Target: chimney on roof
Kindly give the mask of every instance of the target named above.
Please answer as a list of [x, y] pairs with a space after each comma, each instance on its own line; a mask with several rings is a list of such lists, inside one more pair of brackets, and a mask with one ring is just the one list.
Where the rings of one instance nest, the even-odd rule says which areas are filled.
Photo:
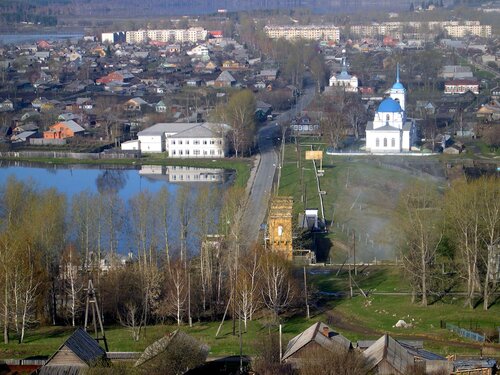
[[322, 332], [325, 337], [329, 338], [329, 328], [328, 326], [324, 326], [323, 328], [323, 332]]

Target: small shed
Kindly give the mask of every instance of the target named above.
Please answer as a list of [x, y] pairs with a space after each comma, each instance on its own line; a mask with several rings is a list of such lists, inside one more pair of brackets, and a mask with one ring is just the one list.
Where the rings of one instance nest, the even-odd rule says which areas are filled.
[[90, 336], [87, 332], [80, 328], [78, 328], [59, 348], [36, 373], [40, 375], [73, 375], [82, 374], [90, 367], [96, 365], [105, 365], [109, 364], [105, 350], [101, 348], [95, 339]]
[[450, 369], [450, 364], [447, 359], [436, 354], [423, 349], [421, 342], [403, 341], [399, 341], [394, 339], [387, 334], [385, 334], [368, 347], [363, 353], [369, 364], [370, 370], [375, 373], [381, 375], [403, 375], [418, 369], [425, 373], [430, 373], [443, 371], [449, 373]]
[[369, 364], [370, 370], [380, 375], [390, 374], [399, 375], [403, 375], [408, 373], [414, 364], [413, 358], [401, 344], [387, 334], [385, 334], [376, 341], [367, 349], [363, 353]]
[[320, 347], [328, 351], [335, 351], [341, 348], [348, 350], [353, 348], [351, 341], [340, 334], [331, 330], [327, 325], [321, 322], [317, 322], [301, 333], [290, 340], [286, 350], [282, 358], [283, 361], [289, 363], [299, 363], [302, 353], [309, 349]]

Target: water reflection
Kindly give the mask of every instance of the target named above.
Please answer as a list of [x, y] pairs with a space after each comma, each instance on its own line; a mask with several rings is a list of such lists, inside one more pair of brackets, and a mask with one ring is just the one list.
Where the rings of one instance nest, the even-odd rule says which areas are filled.
[[[134, 167], [130, 166], [60, 165], [33, 163], [6, 162], [0, 161], [0, 187], [12, 176], [19, 180], [43, 190], [54, 189], [68, 197], [68, 229], [68, 238], [81, 246], [80, 229], [82, 222], [90, 220], [93, 229], [90, 236], [84, 236], [85, 241], [91, 241], [91, 249], [100, 249], [105, 252], [126, 254], [130, 251], [136, 254], [142, 248], [166, 248], [164, 237], [168, 239], [171, 254], [197, 254], [200, 244], [200, 239], [207, 233], [217, 232], [218, 218], [222, 203], [222, 196], [233, 180], [234, 172], [218, 169], [156, 166]], [[138, 232], [141, 228], [146, 228], [144, 233]], [[147, 225], [138, 227], [141, 222]]]
[[96, 186], [99, 193], [104, 194], [115, 194], [119, 191], [123, 189], [127, 183], [128, 175], [121, 170], [111, 169], [106, 169], [97, 176], [96, 181]]
[[138, 173], [142, 176], [153, 179], [160, 180], [164, 180], [172, 183], [185, 182], [226, 182], [228, 175], [223, 169], [190, 167], [182, 166], [170, 166], [148, 165], [143, 165]]

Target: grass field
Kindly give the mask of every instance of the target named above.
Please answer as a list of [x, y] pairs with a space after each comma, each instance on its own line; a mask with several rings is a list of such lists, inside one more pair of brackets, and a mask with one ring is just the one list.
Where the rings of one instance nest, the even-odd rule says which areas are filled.
[[[330, 260], [341, 263], [346, 259], [345, 247], [340, 244], [351, 246], [354, 234], [356, 236], [357, 258], [363, 261], [394, 259], [395, 255], [394, 249], [396, 241], [392, 220], [400, 192], [420, 180], [436, 185], [443, 184], [441, 165], [438, 159], [415, 160], [394, 156], [379, 157], [365, 156], [325, 156], [323, 163], [324, 176], [320, 178], [320, 188], [327, 193], [323, 197], [326, 222], [330, 225], [333, 220], [333, 226], [321, 243], [330, 248], [318, 250], [326, 257], [319, 257], [320, 261]], [[287, 144], [279, 191], [279, 195], [289, 195], [294, 197], [294, 218], [306, 208], [319, 208], [320, 204], [312, 161], [304, 161], [305, 150], [311, 148], [306, 143], [301, 146], [302, 169], [298, 168], [298, 154], [294, 144]], [[316, 144], [313, 148], [322, 147]], [[300, 184], [303, 177], [304, 185]]]

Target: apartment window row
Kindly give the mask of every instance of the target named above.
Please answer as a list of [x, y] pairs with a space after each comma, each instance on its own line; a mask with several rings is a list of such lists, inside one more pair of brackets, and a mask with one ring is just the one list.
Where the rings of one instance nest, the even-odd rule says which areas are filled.
[[[209, 144], [212, 145], [219, 144], [217, 145], [222, 145], [222, 140], [215, 140], [211, 139], [213, 140], [201, 140], [203, 141], [197, 140], [193, 140], [192, 143], [194, 145], [198, 145], [202, 144], [205, 145]], [[171, 145], [184, 145], [182, 144], [189, 145], [191, 141], [187, 140], [171, 140]]]
[[216, 156], [216, 155], [220, 156], [224, 155], [222, 150], [202, 150], [204, 151], [198, 150], [172, 150], [172, 155], [175, 156], [179, 155], [180, 156], [189, 156], [191, 151], [192, 151], [192, 155], [197, 156], [203, 155], [206, 156], [210, 155], [211, 156]]

